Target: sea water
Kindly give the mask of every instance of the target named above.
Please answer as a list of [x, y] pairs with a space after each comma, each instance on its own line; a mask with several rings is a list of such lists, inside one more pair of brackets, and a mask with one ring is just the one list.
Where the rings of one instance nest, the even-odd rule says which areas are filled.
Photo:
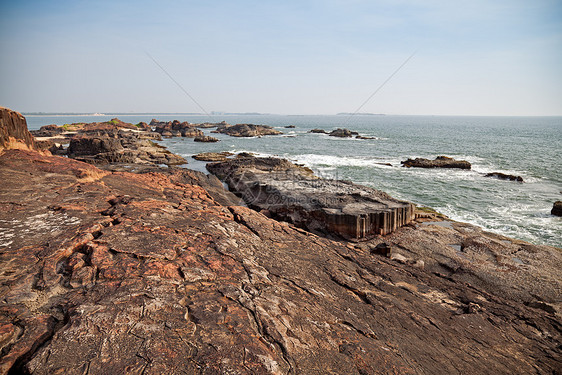
[[[349, 180], [385, 191], [395, 197], [431, 207], [455, 220], [476, 224], [487, 230], [537, 244], [545, 244], [562, 247], [562, 218], [549, 215], [554, 202], [562, 199], [562, 117], [462, 117], [430, 116], [340, 115], [329, 116], [239, 115], [204, 116], [194, 115], [147, 115], [71, 116], [27, 116], [29, 129], [38, 129], [41, 125], [80, 122], [105, 121], [115, 117], [131, 123], [142, 121], [149, 123], [152, 118], [164, 121], [178, 120], [198, 123], [203, 122], [253, 123], [273, 126], [285, 134], [278, 136], [269, 136], [258, 138], [237, 138], [219, 134], [210, 134], [211, 129], [203, 129], [204, 133], [220, 139], [218, 143], [198, 143], [189, 138], [170, 138], [161, 142], [172, 151], [187, 158], [192, 166], [201, 169], [202, 165], [190, 158], [199, 152], [243, 151], [282, 157], [304, 164], [323, 177]], [[403, 168], [400, 162], [409, 158], [421, 157], [434, 159], [438, 154], [472, 162], [472, 170]], [[309, 133], [310, 129], [319, 128], [329, 131], [339, 127], [344, 127], [374, 139], [337, 138], [322, 134]], [[484, 177], [487, 172], [499, 172], [521, 176], [525, 182], [521, 183]]]

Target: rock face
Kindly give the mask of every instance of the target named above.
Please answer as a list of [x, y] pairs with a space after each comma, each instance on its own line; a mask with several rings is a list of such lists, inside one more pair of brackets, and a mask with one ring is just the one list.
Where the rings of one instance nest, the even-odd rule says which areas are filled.
[[445, 156], [439, 156], [434, 160], [426, 159], [422, 158], [410, 159], [401, 162], [404, 167], [431, 168], [450, 168], [467, 169], [471, 169], [471, 165], [468, 161], [460, 160], [456, 160], [452, 158]]
[[228, 124], [219, 126], [216, 130], [212, 131], [214, 133], [221, 133], [226, 134], [230, 136], [237, 137], [256, 137], [268, 135], [278, 135], [283, 133], [274, 129], [270, 126], [265, 125], [243, 124], [231, 125], [230, 127]]
[[[0, 158], [0, 227], [0, 299], [0, 326], [2, 351], [0, 373], [53, 374], [87, 374], [129, 373], [162, 374], [266, 373], [279, 374], [468, 373], [553, 374], [561, 367], [561, 320], [538, 302], [527, 306], [518, 299], [500, 296], [494, 284], [469, 284], [464, 278], [472, 274], [453, 271], [461, 266], [447, 263], [446, 271], [431, 272], [402, 260], [392, 260], [372, 253], [368, 247], [335, 242], [276, 221], [244, 207], [220, 204], [198, 183], [200, 177], [152, 172], [140, 174], [102, 171], [93, 166], [67, 158], [42, 156], [30, 151], [8, 150]], [[405, 246], [418, 254], [426, 247], [445, 252], [447, 240], [462, 240], [468, 257], [473, 251], [484, 259], [483, 249], [501, 245], [499, 240], [484, 240], [485, 233], [431, 226], [400, 228], [385, 240], [395, 253]], [[489, 278], [529, 272], [541, 285], [514, 280], [514, 290], [522, 292], [527, 289], [548, 301], [547, 292], [560, 286], [560, 274], [547, 277], [545, 269], [560, 267], [560, 256], [554, 250], [545, 268], [531, 263], [525, 268], [505, 268], [503, 272], [488, 272]], [[507, 253], [528, 251], [531, 260], [550, 249], [522, 243], [512, 244]], [[434, 262], [451, 262], [440, 254]], [[433, 259], [429, 249], [425, 259]], [[425, 268], [434, 267], [426, 260]]]
[[551, 211], [551, 214], [557, 216], [562, 216], [562, 201], [556, 201], [553, 205], [553, 207]]
[[346, 129], [339, 128], [334, 130], [329, 133], [329, 136], [339, 137], [342, 138], [347, 138], [355, 136], [353, 135], [358, 135], [358, 133], [356, 132], [351, 131], [347, 129]]
[[219, 142], [219, 139], [215, 138], [216, 137], [206, 136], [196, 136], [194, 139], [195, 142]]
[[519, 176], [512, 175], [506, 174], [499, 172], [491, 172], [493, 173], [488, 173], [484, 176], [487, 177], [492, 177], [504, 180], [508, 180], [520, 182], [524, 182], [523, 178]]
[[24, 116], [17, 112], [0, 106], [0, 150], [17, 148], [30, 149], [35, 149], [35, 142], [33, 137], [28, 130], [26, 120]]
[[309, 169], [297, 166], [283, 159], [269, 158], [243, 158], [207, 165], [207, 169], [228, 184], [231, 190], [242, 196], [244, 200], [249, 206], [258, 210], [265, 210], [276, 218], [291, 222], [308, 230], [334, 235], [353, 240], [364, 240], [379, 235], [385, 235], [408, 223], [414, 219], [414, 207], [411, 203], [399, 201], [382, 192], [345, 181], [326, 180], [315, 177]]

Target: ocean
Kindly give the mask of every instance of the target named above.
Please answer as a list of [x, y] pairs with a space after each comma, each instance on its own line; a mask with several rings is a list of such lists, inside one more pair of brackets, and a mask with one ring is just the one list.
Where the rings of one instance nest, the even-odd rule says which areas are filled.
[[[248, 123], [268, 125], [278, 128], [284, 135], [258, 138], [235, 138], [220, 134], [211, 134], [222, 141], [215, 143], [198, 143], [189, 138], [169, 138], [161, 142], [172, 151], [187, 158], [189, 163], [186, 167], [204, 171], [204, 164], [190, 157], [200, 152], [243, 151], [286, 158], [310, 167], [321, 177], [349, 180], [384, 191], [395, 197], [430, 207], [456, 220], [478, 225], [486, 230], [537, 244], [546, 244], [562, 248], [562, 218], [549, 215], [555, 201], [562, 200], [562, 117], [487, 117], [358, 115], [350, 117], [346, 115], [215, 115], [211, 117], [199, 115], [146, 115], [64, 116], [26, 116], [30, 131], [43, 125], [82, 122], [105, 121], [115, 117], [130, 123], [149, 122], [153, 118], [163, 121], [177, 120], [197, 123], [226, 121], [231, 124]], [[408, 158], [422, 157], [432, 159], [440, 154], [472, 162], [472, 170], [403, 168], [399, 163]], [[308, 133], [310, 129], [319, 128], [329, 131], [339, 127], [344, 127], [375, 140], [342, 139], [321, 134]], [[499, 172], [521, 176], [525, 182], [521, 183], [484, 177], [487, 172]], [[214, 129], [202, 129], [207, 134]], [[284, 128], [294, 124], [294, 129]]]

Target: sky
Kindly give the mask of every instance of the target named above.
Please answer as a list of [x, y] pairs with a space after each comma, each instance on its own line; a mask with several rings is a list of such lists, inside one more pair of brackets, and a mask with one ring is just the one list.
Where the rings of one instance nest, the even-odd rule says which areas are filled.
[[562, 115], [562, 0], [483, 0], [461, 1], [422, 0], [298, 0], [118, 1], [64, 1], [0, 0], [0, 105], [22, 112], [203, 112], [254, 112], [284, 114], [331, 114], [356, 111], [379, 88], [359, 112], [413, 115], [489, 115], [538, 116]]

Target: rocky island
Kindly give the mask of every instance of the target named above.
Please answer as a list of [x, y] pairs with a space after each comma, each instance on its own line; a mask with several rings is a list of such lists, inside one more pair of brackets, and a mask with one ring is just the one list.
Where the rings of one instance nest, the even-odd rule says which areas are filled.
[[[386, 234], [351, 242], [322, 235], [247, 207], [214, 177], [182, 168], [148, 164], [138, 173], [115, 170], [113, 161], [93, 164], [57, 155], [38, 145], [26, 128], [25, 118], [16, 112], [0, 108], [0, 349], [0, 374], [97, 374], [120, 373], [143, 374], [382, 374], [455, 373], [556, 374], [562, 366], [561, 285], [562, 256], [559, 248], [535, 245], [486, 232], [472, 225], [454, 222], [430, 210], [417, 208], [410, 221]], [[242, 168], [234, 163], [215, 168], [240, 175]], [[294, 169], [283, 162], [269, 162], [274, 172]], [[271, 174], [256, 162], [251, 173]], [[302, 183], [315, 179], [304, 169]], [[253, 181], [265, 184], [260, 175]]]

